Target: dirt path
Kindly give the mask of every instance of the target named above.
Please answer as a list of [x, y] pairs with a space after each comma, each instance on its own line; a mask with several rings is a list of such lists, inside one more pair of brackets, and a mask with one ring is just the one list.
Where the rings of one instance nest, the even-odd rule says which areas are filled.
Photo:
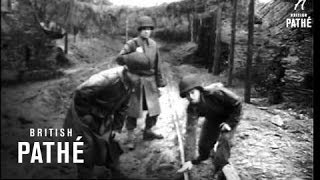
[[[87, 54], [89, 62], [83, 62], [72, 68], [65, 71], [67, 75], [60, 79], [24, 84], [13, 87], [1, 87], [1, 123], [2, 127], [1, 136], [1, 157], [2, 177], [12, 177], [23, 178], [27, 177], [38, 178], [76, 178], [75, 166], [71, 164], [17, 164], [17, 141], [30, 140], [27, 136], [29, 128], [44, 127], [61, 128], [66, 111], [70, 101], [72, 90], [83, 81], [96, 72], [115, 66], [111, 62], [116, 50], [104, 51], [105, 47], [111, 45], [106, 41], [94, 40], [101, 45], [92, 47], [92, 44], [85, 42], [80, 43], [83, 49], [78, 48], [83, 54], [86, 48], [94, 52]], [[295, 177], [303, 179], [312, 179], [313, 153], [313, 120], [288, 110], [281, 110], [279, 106], [263, 107], [259, 105], [245, 104], [243, 116], [234, 140], [231, 161], [238, 171], [242, 179], [287, 179]], [[171, 51], [162, 51], [162, 56], [165, 61], [163, 66], [166, 78], [170, 81], [168, 86], [163, 89], [163, 93], [160, 99], [162, 113], [154, 130], [164, 135], [164, 140], [142, 141], [143, 118], [138, 120], [138, 127], [135, 132], [136, 136], [137, 148], [133, 151], [126, 150], [121, 159], [121, 166], [124, 174], [133, 178], [148, 179], [154, 178], [161, 179], [171, 179], [176, 177], [176, 171], [180, 166], [180, 162], [177, 138], [172, 120], [173, 114], [177, 113], [180, 128], [184, 134], [186, 101], [178, 96], [177, 79], [187, 74], [196, 73], [204, 85], [217, 81], [225, 82], [225, 77], [208, 75], [205, 69], [186, 64], [178, 66], [171, 65], [176, 61], [177, 55], [194, 45], [188, 43], [177, 46], [173, 43]], [[210, 159], [192, 169], [192, 176], [196, 179], [212, 179]], [[235, 86], [231, 89], [240, 95], [243, 95], [243, 87], [241, 82], [235, 82]], [[105, 169], [97, 167], [96, 173], [100, 178], [104, 177]], [[125, 129], [118, 139], [123, 143], [126, 139]], [[51, 140], [46, 138], [38, 138], [31, 141], [40, 141]], [[79, 57], [79, 52], [74, 51], [72, 57]], [[199, 121], [199, 130], [203, 121]]]

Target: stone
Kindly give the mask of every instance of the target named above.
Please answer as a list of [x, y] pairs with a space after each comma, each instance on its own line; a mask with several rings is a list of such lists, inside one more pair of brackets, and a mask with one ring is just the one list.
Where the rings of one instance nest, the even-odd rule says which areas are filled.
[[284, 122], [280, 116], [281, 115], [276, 115], [271, 118], [271, 122], [276, 125], [281, 127], [282, 126], [284, 125]]

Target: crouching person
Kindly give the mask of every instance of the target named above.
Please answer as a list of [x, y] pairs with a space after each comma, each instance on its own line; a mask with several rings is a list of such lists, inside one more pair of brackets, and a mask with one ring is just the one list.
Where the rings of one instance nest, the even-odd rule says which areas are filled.
[[84, 142], [83, 153], [81, 159], [84, 159], [84, 163], [77, 164], [78, 179], [89, 179], [94, 177], [93, 170], [95, 165], [104, 166], [111, 170], [114, 173], [119, 173], [119, 170], [117, 166], [119, 157], [123, 152], [117, 141], [114, 140], [115, 131], [120, 132], [126, 117], [125, 113], [132, 88], [131, 82], [126, 67], [123, 66], [103, 71], [94, 75], [77, 87], [73, 95], [73, 98], [64, 123], [64, 128], [73, 128], [73, 137], [67, 140], [72, 144], [77, 136], [82, 136], [81, 142]]
[[[193, 75], [189, 75], [182, 79], [179, 84], [180, 96], [187, 99], [189, 103], [187, 110], [188, 116], [198, 117], [201, 116], [206, 118], [202, 126], [198, 148], [199, 156], [195, 159], [184, 163], [182, 168], [177, 171], [179, 172], [183, 172], [191, 169], [193, 165], [197, 165], [202, 161], [207, 159], [211, 156], [215, 168], [214, 173], [221, 172], [222, 168], [228, 167], [230, 154], [230, 141], [239, 122], [242, 108], [241, 102], [239, 97], [228, 89], [224, 88], [221, 83], [215, 83], [205, 87], [202, 87], [197, 77]], [[220, 173], [224, 179], [223, 173]]]

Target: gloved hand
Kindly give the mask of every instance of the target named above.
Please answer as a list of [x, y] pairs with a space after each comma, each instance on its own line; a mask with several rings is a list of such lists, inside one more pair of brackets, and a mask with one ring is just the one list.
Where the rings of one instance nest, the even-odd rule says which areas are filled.
[[182, 173], [188, 170], [191, 170], [193, 166], [192, 162], [190, 161], [188, 161], [184, 163], [182, 167], [183, 168], [181, 168], [176, 172], [181, 173]]
[[231, 127], [226, 123], [221, 123], [220, 126], [221, 131], [231, 131]]

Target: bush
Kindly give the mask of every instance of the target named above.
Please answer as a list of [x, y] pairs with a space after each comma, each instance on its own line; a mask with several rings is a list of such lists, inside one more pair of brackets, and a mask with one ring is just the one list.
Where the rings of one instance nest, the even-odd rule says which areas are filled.
[[180, 31], [173, 29], [168, 29], [167, 28], [163, 29], [155, 30], [154, 35], [155, 38], [158, 38], [165, 41], [172, 42], [176, 42], [189, 41], [190, 39], [190, 32], [188, 31]]

